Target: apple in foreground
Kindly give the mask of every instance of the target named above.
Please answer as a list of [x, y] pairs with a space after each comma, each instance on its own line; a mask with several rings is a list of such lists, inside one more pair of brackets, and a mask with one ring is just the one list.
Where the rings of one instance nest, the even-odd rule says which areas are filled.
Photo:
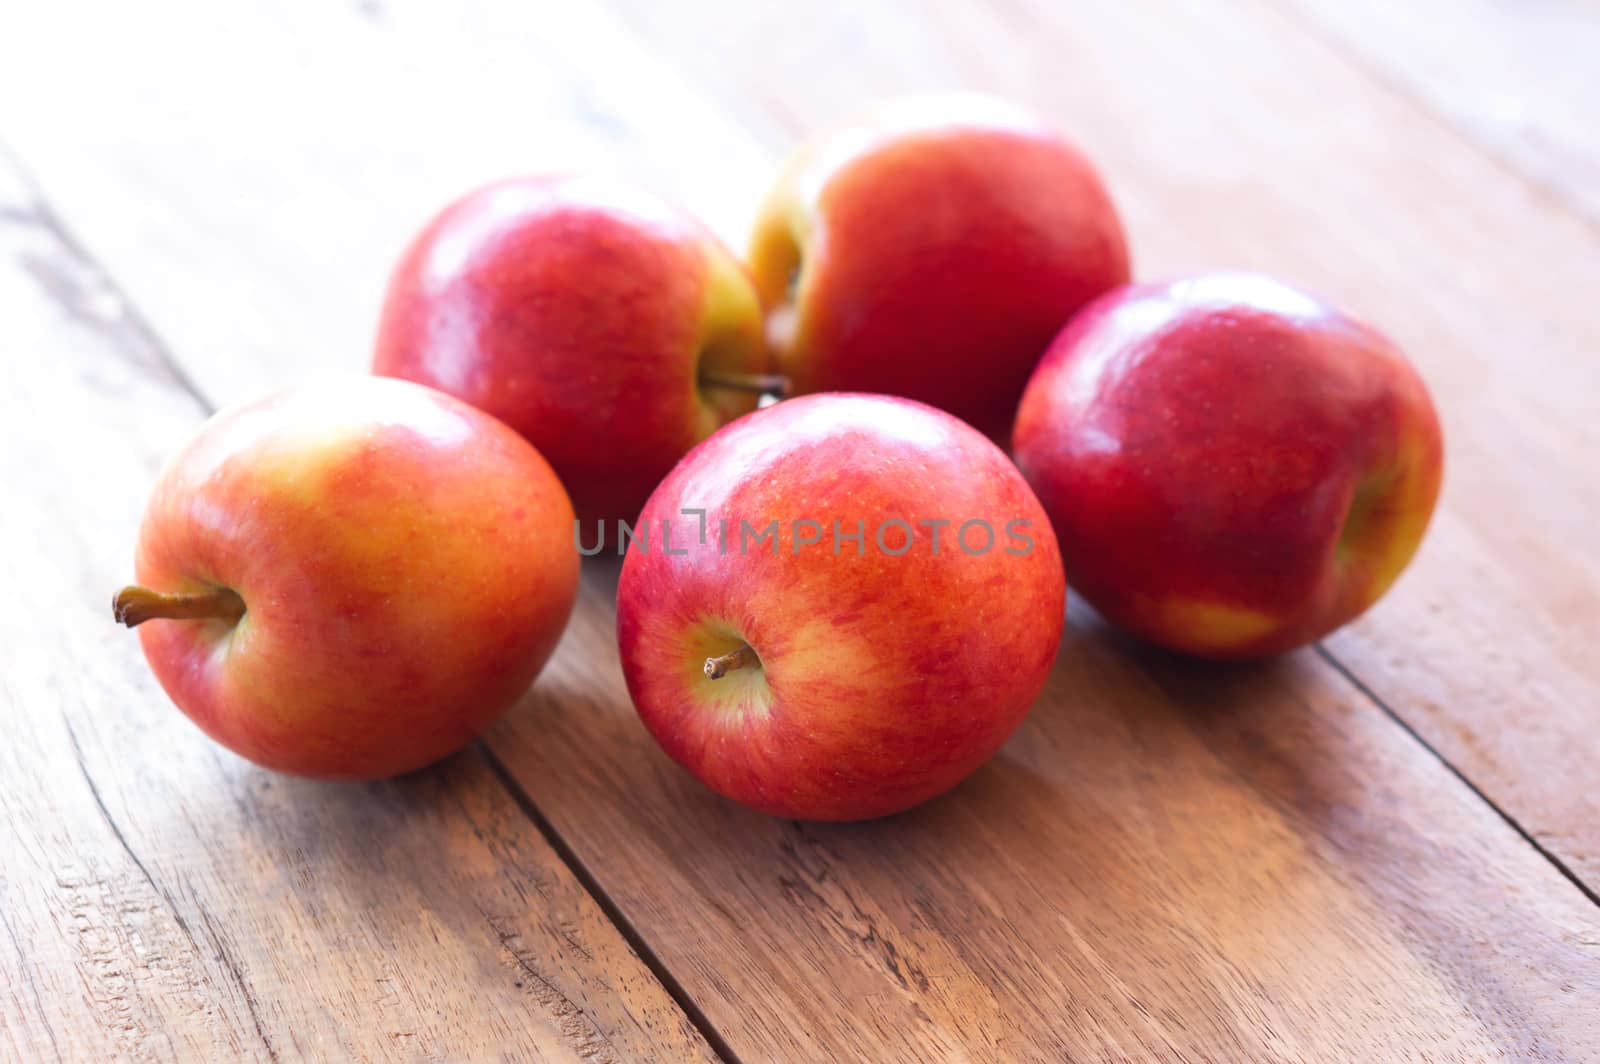
[[894, 102], [803, 147], [789, 162], [763, 206], [750, 252], [751, 270], [772, 318], [769, 340], [790, 394], [840, 390], [879, 392], [911, 397], [948, 410], [1004, 443], [1029, 373], [1056, 333], [1088, 301], [1129, 280], [1128, 256], [1119, 219], [1093, 166], [1070, 142], [1027, 111], [998, 100], [962, 94], [914, 97]]
[[647, 192], [607, 179], [543, 177], [503, 181], [470, 193], [441, 212], [410, 245], [392, 276], [376, 339], [373, 372], [420, 382], [459, 397], [501, 419], [528, 438], [554, 467], [583, 520], [633, 519], [652, 489], [690, 447], [727, 421], [755, 408], [767, 369], [759, 301], [747, 272], [703, 224]]
[[952, 788], [994, 753], [1020, 723], [1051, 669], [1063, 626], [1066, 586], [1047, 516], [1013, 465], [993, 443], [956, 418], [915, 402], [883, 396], [832, 394], [788, 400], [734, 422], [691, 451], [655, 492], [640, 517], [650, 541], [632, 543], [620, 576], [617, 619], [621, 658], [630, 694], [644, 723], [666, 752], [712, 789], [770, 815], [811, 820], [860, 820], [901, 811]]
[[507, 427], [458, 400], [410, 383], [361, 376], [322, 381], [216, 414], [168, 466], [154, 490], [139, 533], [135, 568], [139, 584], [116, 595], [115, 616], [138, 630], [147, 660], [172, 700], [213, 739], [262, 766], [297, 775], [335, 779], [379, 778], [419, 768], [465, 745], [523, 694], [555, 646], [574, 602], [578, 572], [570, 503], [552, 470], [529, 444]]
[[1443, 458], [1441, 428], [1425, 385], [1400, 351], [1384, 336], [1302, 291], [1261, 275], [1224, 273], [1127, 288], [1092, 305], [1053, 344], [1029, 384], [1015, 427], [1015, 457], [1052, 517], [1072, 585], [1109, 620], [1158, 645], [1209, 658], [1242, 658], [1276, 653], [1317, 639], [1361, 614], [1388, 589], [1417, 550], [1440, 490]]

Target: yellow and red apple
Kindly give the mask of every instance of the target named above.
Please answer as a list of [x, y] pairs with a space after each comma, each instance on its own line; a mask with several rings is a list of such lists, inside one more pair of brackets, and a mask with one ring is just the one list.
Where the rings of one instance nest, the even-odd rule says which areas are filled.
[[772, 815], [815, 820], [858, 820], [901, 811], [952, 788], [994, 753], [1019, 724], [1046, 681], [1062, 631], [1066, 590], [1055, 540], [1039, 502], [1003, 452], [969, 425], [923, 404], [886, 396], [831, 394], [792, 399], [737, 420], [692, 450], [654, 493], [640, 516], [646, 540], [632, 543], [621, 573], [617, 611], [620, 652], [628, 686], [642, 720], [667, 753], [714, 790]]
[[524, 435], [555, 468], [582, 519], [633, 518], [651, 490], [690, 447], [730, 419], [755, 408], [760, 375], [767, 369], [760, 305], [748, 274], [708, 229], [681, 210], [627, 184], [595, 178], [546, 177], [504, 181], [472, 192], [443, 210], [414, 240], [394, 271], [378, 330], [373, 372], [416, 381], [450, 393], [496, 416]]
[[1096, 171], [1072, 143], [1028, 111], [986, 97], [940, 95], [899, 100], [807, 144], [787, 164], [761, 211], [750, 254], [751, 271], [772, 317], [769, 339], [791, 394], [841, 390], [880, 392], [912, 397], [952, 412], [1003, 443], [1028, 375], [1058, 330], [1085, 303], [1128, 280], [1129, 265], [1121, 224]]
[[139, 534], [135, 569], [139, 585], [124, 589], [114, 602], [118, 619], [138, 629], [147, 660], [174, 703], [212, 738], [259, 765], [298, 775], [344, 779], [385, 777], [427, 765], [467, 743], [522, 695], [554, 648], [574, 602], [578, 569], [571, 505], [550, 467], [520, 435], [465, 403], [409, 382], [355, 376], [303, 387], [217, 414], [166, 468], [150, 500]]
[[1359, 615], [1385, 593], [1411, 559], [1423, 536], [1440, 489], [1443, 457], [1440, 424], [1424, 383], [1401, 352], [1380, 333], [1299, 289], [1259, 275], [1223, 273], [1126, 288], [1091, 305], [1055, 341], [1030, 381], [1015, 424], [1015, 458], [1053, 519], [1069, 580], [1109, 620], [1152, 642], [1203, 657], [1236, 658], [1275, 653], [1313, 641]]

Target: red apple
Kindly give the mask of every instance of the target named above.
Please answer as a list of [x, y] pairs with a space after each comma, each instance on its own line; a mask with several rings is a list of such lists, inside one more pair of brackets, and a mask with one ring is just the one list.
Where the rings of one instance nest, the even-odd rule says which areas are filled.
[[954, 413], [1003, 442], [1030, 372], [1058, 330], [1083, 304], [1128, 280], [1129, 266], [1121, 224], [1095, 170], [1072, 144], [1033, 115], [1000, 101], [965, 95], [921, 97], [897, 102], [808, 144], [791, 160], [764, 204], [749, 259], [762, 298], [773, 310], [772, 347], [791, 394], [836, 390], [883, 392], [916, 398]]
[[959, 420], [921, 404], [883, 396], [830, 394], [786, 401], [730, 424], [691, 452], [654, 493], [640, 517], [649, 542], [632, 544], [621, 573], [617, 617], [621, 657], [630, 692], [643, 722], [669, 755], [719, 793], [776, 816], [821, 820], [858, 820], [900, 811], [950, 789], [995, 752], [1022, 720], [1051, 668], [1063, 625], [1065, 584], [1049, 520], [1013, 465], [993, 443]]
[[571, 506], [553, 472], [534, 449], [503, 424], [448, 396], [405, 382], [353, 376], [292, 390], [215, 415], [167, 468], [153, 492], [138, 538], [135, 586], [124, 590], [114, 603], [118, 619], [139, 629], [145, 656], [172, 700], [212, 738], [259, 765], [298, 775], [345, 779], [385, 777], [427, 765], [467, 743], [522, 695], [554, 648], [574, 602], [578, 567]]
[[1039, 365], [1022, 402], [1015, 430], [1015, 457], [1052, 517], [1072, 585], [1107, 618], [1154, 643], [1204, 657], [1233, 658], [1270, 654], [1311, 642], [1356, 617], [1387, 590], [1416, 551], [1439, 493], [1442, 470], [1441, 429], [1426, 388], [1407, 360], [1384, 336], [1306, 293], [1263, 276], [1216, 274], [1125, 289], [1094, 304], [1064, 331]]
[[500, 418], [532, 442], [558, 472], [581, 518], [633, 518], [651, 490], [691, 446], [727, 421], [754, 408], [766, 364], [759, 302], [747, 273], [716, 238], [696, 220], [650, 194], [610, 180], [546, 177], [500, 182], [469, 194], [440, 213], [412, 243], [394, 272], [378, 331], [373, 372], [418, 381], [454, 395]]

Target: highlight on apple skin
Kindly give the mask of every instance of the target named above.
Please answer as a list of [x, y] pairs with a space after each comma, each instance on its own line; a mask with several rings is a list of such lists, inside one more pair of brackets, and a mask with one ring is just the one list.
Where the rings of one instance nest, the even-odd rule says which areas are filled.
[[1029, 373], [1056, 333], [1087, 302], [1129, 280], [1128, 254], [1120, 221], [1093, 165], [1066, 139], [1026, 110], [996, 99], [963, 93], [898, 99], [807, 144], [792, 157], [765, 201], [751, 245], [750, 266], [772, 319], [768, 338], [791, 394], [843, 390], [897, 394], [920, 400], [955, 414], [1004, 444]]
[[503, 181], [472, 192], [443, 210], [411, 244], [394, 271], [379, 324], [373, 372], [408, 379], [448, 392], [500, 418], [531, 441], [557, 471], [583, 520], [632, 519], [656, 484], [691, 446], [734, 417], [756, 408], [767, 363], [759, 301], [746, 270], [706, 227], [680, 209], [626, 183], [597, 178], [550, 176]]
[[1064, 330], [1036, 369], [1020, 408], [1015, 430], [1015, 458], [1052, 517], [1071, 584], [1107, 619], [1153, 643], [1205, 658], [1243, 658], [1276, 653], [1314, 641], [1360, 615], [1390, 587], [1418, 548], [1440, 491], [1443, 459], [1441, 428], [1426, 387], [1402, 353], [1380, 333], [1297, 288], [1251, 273], [1219, 273], [1126, 288], [1095, 303]]
[[645, 725], [668, 754], [715, 791], [771, 815], [814, 820], [861, 820], [902, 811], [952, 788], [997, 751], [1023, 718], [1047, 680], [1062, 632], [1066, 592], [1058, 552], [1045, 512], [1008, 458], [989, 440], [956, 418], [919, 403], [885, 396], [830, 394], [787, 400], [730, 424], [689, 453], [651, 497], [640, 517], [649, 542], [632, 544], [621, 571], [617, 609], [620, 654], [630, 694]]
[[214, 740], [256, 763], [285, 773], [333, 779], [381, 778], [422, 767], [465, 745], [522, 696], [556, 645], [574, 602], [578, 572], [570, 503], [549, 465], [515, 432], [467, 404], [413, 383], [349, 376], [297, 388], [216, 414], [169, 464], [154, 490], [139, 532], [135, 569], [139, 585], [125, 589], [114, 602], [117, 619], [137, 628], [146, 659], [174, 703]]

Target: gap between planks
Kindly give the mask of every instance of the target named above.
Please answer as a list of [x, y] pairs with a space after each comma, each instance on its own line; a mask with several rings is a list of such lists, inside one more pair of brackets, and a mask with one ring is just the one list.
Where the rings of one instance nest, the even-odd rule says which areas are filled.
[[[480, 740], [474, 744], [507, 794], [523, 812], [670, 995], [717, 1054], [732, 1064], [738, 1064], [739, 1058], [696, 1001], [539, 808], [529, 793], [513, 778], [497, 755]], [[34, 209], [43, 224], [74, 254], [101, 276], [127, 309], [128, 319], [149, 344], [176, 386], [193, 398], [208, 416], [218, 408], [183, 368], [157, 331], [120, 283], [63, 220], [26, 166], [6, 143], [0, 141], [0, 159], [16, 172], [32, 197]], [[1600, 907], [1600, 893], [1589, 886], [1468, 775], [1427, 740], [1321, 642], [1311, 648], [1355, 692], [1370, 703], [1423, 750], [1433, 757], [1592, 903]], [[1505, 163], [1424, 105], [1401, 86], [1390, 84], [1377, 72], [1367, 72], [1392, 94], [1399, 96], [1495, 164], [1556, 201], [1564, 212], [1589, 224], [1570, 204]], [[1348, 59], [1336, 42], [1323, 41], [1323, 46]], [[791, 115], [775, 116], [782, 125], [792, 121]]]
[[[741, 1060], [680, 983], [555, 830], [527, 792], [517, 784], [488, 745], [477, 738], [465, 749], [480, 756], [508, 797], [544, 839], [580, 885], [664, 989], [719, 1058], [729, 1064], [741, 1064]], [[0, 165], [14, 174], [28, 198], [32, 222], [47, 232], [116, 296], [127, 324], [155, 357], [159, 370], [168, 377], [172, 387], [193, 401], [204, 418], [216, 413], [217, 407], [173, 357], [171, 350], [125, 289], [64, 222], [37, 181], [8, 144], [0, 140]], [[184, 935], [199, 949], [195, 935], [163, 883], [156, 878], [131, 843], [106, 804], [69, 719], [66, 728], [73, 754], [96, 809], [117, 843], [152, 890], [163, 900]], [[244, 1001], [269, 1060], [278, 1061], [281, 1057], [266, 1032], [257, 1011], [254, 995], [236, 961], [224, 952], [223, 959]], [[20, 951], [8, 921], [5, 926]], [[53, 1042], [55, 1028], [46, 1026]]]
[[[119, 259], [117, 255], [118, 248], [116, 240], [116, 226], [110, 226], [110, 235], [101, 232], [102, 226], [96, 226], [93, 210], [93, 197], [90, 197], [88, 214], [81, 219], [77, 213], [73, 213], [74, 220], [83, 225], [86, 233], [97, 241], [108, 240], [109, 244], [101, 245], [97, 243], [109, 256], [108, 261], [114, 262], [127, 278], [129, 283], [137, 287], [145, 285], [146, 270], [145, 263], [136, 257], [129, 259]], [[570, 820], [562, 821], [557, 820], [568, 825], [569, 834], [580, 852], [588, 852], [593, 867], [607, 869], [607, 878], [615, 892], [617, 897], [627, 900], [626, 883], [619, 883], [619, 871], [597, 857], [591, 848], [585, 851], [584, 847], [591, 844], [585, 832], [575, 829], [571, 826], [574, 822]], [[179, 321], [170, 321], [167, 311], [174, 310], [181, 315], [182, 311], [182, 306], [180, 302], [177, 306], [168, 308], [164, 310], [154, 304], [148, 304], [153, 312], [157, 310], [162, 310], [162, 314], [155, 314], [156, 320], [161, 320], [166, 328], [182, 331], [190, 327], [186, 325], [180, 326]], [[543, 795], [544, 806], [553, 815], [559, 811], [551, 803], [552, 796], [539, 790], [539, 786], [535, 778], [524, 777], [527, 781], [532, 793]], [[635, 909], [635, 915], [639, 918], [640, 926], [651, 927], [653, 918], [659, 914], [651, 912], [647, 909]], [[1494, 773], [1482, 771], [1474, 762], [1471, 757], [1467, 757], [1463, 763], [1469, 765], [1474, 773], [1489, 779], [1494, 779]], [[1330, 689], [1336, 686], [1338, 690], [1343, 691], [1342, 685], [1334, 685], [1324, 666], [1317, 669], [1324, 678], [1317, 686], [1329, 685]], [[71, 212], [77, 212], [79, 205], [72, 197], [63, 192], [63, 204], [69, 208]], [[663, 954], [670, 957], [674, 955], [669, 943], [663, 943], [661, 934], [656, 933], [657, 943], [661, 948]], [[211, 379], [205, 374], [206, 366], [203, 362], [199, 363], [190, 362], [189, 364], [200, 374], [200, 379], [209, 381]], [[196, 345], [186, 342], [181, 344], [175, 343], [173, 349], [174, 353], [191, 351]], [[692, 973], [684, 968], [680, 957], [678, 964], [679, 970], [684, 973], [686, 981], [694, 986], [694, 980], [690, 977]], [[1504, 781], [1496, 781], [1496, 793], [1500, 794], [1502, 801], [1509, 795], [1502, 789]], [[211, 256], [202, 256], [197, 259], [191, 260], [190, 266], [202, 266]], [[1525, 851], [1519, 851], [1513, 846], [1510, 852], [1517, 853], [1524, 860], [1532, 856]], [[516, 755], [509, 755], [508, 763], [514, 768], [519, 767]], [[617, 708], [625, 711], [625, 702], [614, 699], [613, 703]], [[1396, 735], [1394, 744], [1398, 747], [1410, 747], [1403, 740], [1399, 740]], [[1440, 782], [1443, 789], [1454, 790], [1453, 785]], [[1472, 803], [1469, 798], [1461, 804], [1472, 807], [1476, 807], [1476, 803]], [[1369, 707], [1362, 703], [1355, 702], [1351, 704], [1360, 704], [1362, 711], [1369, 711]], [[1388, 725], [1375, 725], [1375, 730], [1387, 730]], [[1540, 863], [1536, 861], [1526, 861], [1529, 865], [1540, 868]], [[65, 188], [70, 191], [72, 187], [71, 180], [69, 175]], [[1577, 907], [1587, 910], [1588, 906], [1577, 903], [1573, 903]], [[155, 296], [160, 294], [159, 285], [151, 295]], [[702, 68], [713, 65], [702, 62], [698, 65]], [[1453, 749], [1447, 744], [1440, 748], [1448, 751]], [[1361, 662], [1362, 658], [1358, 653], [1353, 660]], [[1368, 670], [1368, 665], [1362, 662], [1361, 667], [1364, 671]], [[663, 771], [671, 771], [671, 765], [666, 765]], [[205, 350], [205, 343], [198, 346], [200, 350]], [[710, 1000], [709, 996], [703, 992], [702, 997]], [[1426, 763], [1428, 759], [1424, 758], [1418, 764]], [[110, 203], [117, 204], [117, 200], [113, 198]], [[1515, 808], [1515, 802], [1511, 802], [1511, 807]], [[1527, 821], [1528, 817], [1523, 815], [1522, 819]], [[1515, 794], [1511, 793], [1510, 797], [1515, 798]], [[160, 270], [155, 274], [159, 278]], [[52, 182], [54, 181], [54, 176], [52, 171]], [[1446, 138], [1440, 137], [1441, 142]], [[338, 321], [338, 318], [329, 320]], [[1465, 153], [1451, 153], [1455, 154], [1467, 154]], [[48, 160], [48, 155], [43, 156]], [[56, 186], [52, 183], [52, 189]], [[161, 302], [157, 298], [156, 303]], [[1458, 797], [1460, 792], [1456, 790]], [[181, 209], [179, 214], [181, 218]], [[670, 931], [670, 927], [666, 930]]]
[[[1438, 130], [1593, 236], [1600, 238], [1600, 224], [1551, 184], [1527, 172], [1439, 110], [1414, 87], [1389, 74], [1382, 65], [1369, 59], [1297, 4], [1258, 0], [1252, 5], [1264, 18], [1273, 19], [1341, 63], [1349, 66], [1407, 110]], [[1378, 695], [1374, 686], [1361, 679], [1354, 668], [1322, 641], [1310, 647], [1342, 680], [1372, 704], [1446, 768], [1595, 905], [1600, 906], [1600, 883], [1591, 886], [1572, 866], [1544, 844], [1456, 762], [1423, 736], [1425, 732]], [[756, 120], [783, 133], [782, 139], [796, 144], [817, 127], [805, 115], [787, 104], [781, 95], [759, 90], [759, 86], [745, 93], [739, 79], [717, 71], [714, 65], [696, 66], [697, 77], [744, 116], [754, 113]], [[622, 16], [633, 14], [629, 0], [607, 0]], [[1434, 514], [1435, 532], [1443, 515], [1442, 508]], [[956, 36], [944, 28], [944, 37]]]
[[1550, 863], [1589, 901], [1600, 907], [1600, 894], [1586, 883], [1558, 856], [1547, 848], [1509, 812], [1487, 794], [1358, 677], [1322, 643], [1318, 642], [1311, 648], [1368, 701], [1399, 727], [1501, 818], [1514, 831]]
[[532, 797], [516, 780], [489, 746], [480, 740], [475, 742], [494, 776], [574, 875], [579, 882], [716, 1053], [729, 1064], [742, 1064], [741, 1059], [696, 1001], [593, 874], [540, 810]]

